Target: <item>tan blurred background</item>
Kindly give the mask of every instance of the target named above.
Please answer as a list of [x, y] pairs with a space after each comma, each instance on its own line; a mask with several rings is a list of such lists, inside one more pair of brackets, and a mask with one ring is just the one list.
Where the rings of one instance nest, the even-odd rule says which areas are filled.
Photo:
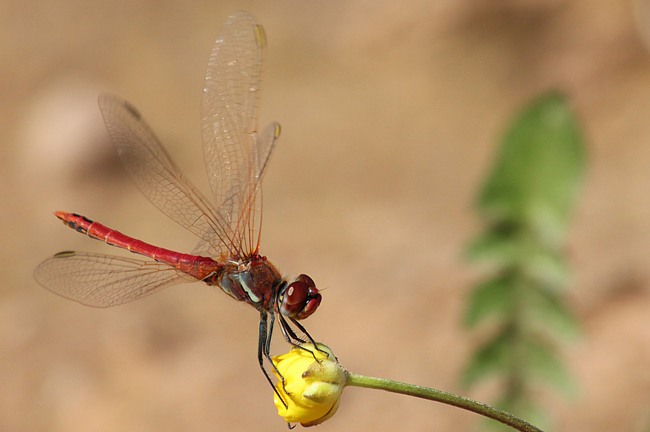
[[[105, 310], [90, 309], [58, 297], [36, 285], [31, 274], [38, 262], [63, 249], [115, 253], [114, 249], [65, 229], [51, 213], [55, 210], [78, 212], [125, 233], [165, 247], [189, 252], [197, 240], [158, 212], [136, 190], [116, 162], [95, 101], [101, 90], [120, 94], [139, 108], [186, 174], [207, 192], [200, 140], [199, 103], [208, 55], [223, 22], [234, 9], [250, 10], [265, 26], [269, 39], [261, 122], [280, 121], [284, 131], [265, 182], [265, 207], [262, 250], [288, 274], [308, 273], [325, 292], [320, 311], [305, 322], [314, 337], [329, 344], [349, 370], [458, 392], [457, 375], [481, 335], [465, 333], [459, 326], [467, 292], [480, 273], [463, 261], [462, 250], [481, 227], [470, 206], [489, 165], [499, 136], [514, 111], [539, 92], [556, 86], [569, 94], [583, 123], [588, 144], [589, 171], [569, 239], [570, 259], [575, 272], [569, 298], [584, 327], [583, 340], [566, 348], [565, 358], [580, 390], [574, 400], [547, 393], [540, 396], [560, 431], [642, 431], [650, 424], [650, 60], [650, 7], [627, 0], [599, 0], [275, 1], [5, 1], [0, 4], [0, 201], [2, 283], [0, 287], [0, 431], [214, 431], [287, 430], [272, 403], [272, 392], [256, 366], [257, 312], [201, 285], [179, 286], [132, 304]], [[450, 407], [369, 390], [347, 388], [338, 414], [321, 428], [326, 431], [467, 431], [479, 417]], [[464, 394], [489, 401], [497, 388], [489, 385]], [[274, 352], [283, 353], [287, 346], [277, 339]]]

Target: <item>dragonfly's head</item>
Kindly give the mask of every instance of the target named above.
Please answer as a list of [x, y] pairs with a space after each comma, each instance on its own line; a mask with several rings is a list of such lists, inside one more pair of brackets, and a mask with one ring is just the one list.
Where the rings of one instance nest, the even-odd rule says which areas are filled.
[[308, 275], [300, 274], [297, 279], [286, 287], [281, 294], [278, 301], [278, 306], [280, 313], [287, 317], [300, 320], [308, 317], [315, 312], [319, 305], [322, 298], [317, 289], [314, 282]]

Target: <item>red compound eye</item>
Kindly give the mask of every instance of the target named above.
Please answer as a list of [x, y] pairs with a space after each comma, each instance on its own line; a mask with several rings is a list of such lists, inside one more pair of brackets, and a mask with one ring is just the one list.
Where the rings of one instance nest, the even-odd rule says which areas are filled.
[[290, 313], [292, 315], [296, 314], [301, 311], [308, 296], [309, 290], [306, 284], [300, 281], [297, 281], [292, 283], [287, 287], [283, 301], [283, 304]]
[[315, 284], [311, 277], [310, 277], [306, 275], [302, 274], [298, 276], [297, 281], [300, 281], [306, 284], [308, 286], [306, 287], [315, 288]]
[[314, 312], [320, 303], [321, 296], [315, 286], [314, 282], [309, 276], [300, 274], [297, 279], [286, 288], [280, 304], [280, 312], [284, 315], [291, 318], [300, 319], [306, 318]]

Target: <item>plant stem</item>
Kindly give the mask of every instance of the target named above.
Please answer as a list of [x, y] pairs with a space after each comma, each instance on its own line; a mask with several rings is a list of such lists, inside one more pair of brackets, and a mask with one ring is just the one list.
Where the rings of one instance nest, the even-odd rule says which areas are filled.
[[544, 432], [538, 428], [520, 419], [509, 413], [480, 402], [450, 393], [420, 386], [411, 384], [402, 383], [394, 381], [348, 373], [347, 381], [346, 385], [361, 387], [378, 389], [417, 397], [444, 403], [450, 405], [465, 409], [498, 421], [522, 432]]

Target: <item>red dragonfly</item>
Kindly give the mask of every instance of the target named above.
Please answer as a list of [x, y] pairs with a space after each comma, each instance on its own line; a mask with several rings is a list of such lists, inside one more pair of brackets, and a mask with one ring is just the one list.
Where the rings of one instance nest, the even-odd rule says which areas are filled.
[[[162, 212], [201, 239], [190, 255], [161, 248], [130, 237], [75, 213], [54, 212], [65, 224], [90, 237], [153, 259], [147, 260], [108, 255], [76, 252], [60, 252], [42, 263], [35, 269], [35, 279], [45, 288], [61, 296], [91, 307], [109, 307], [136, 300], [175, 284], [201, 281], [210, 286], [216, 286], [235, 299], [249, 304], [260, 311], [258, 356], [261, 367], [270, 383], [270, 378], [264, 367], [264, 359], [270, 360], [270, 345], [276, 317], [286, 341], [295, 345], [312, 339], [298, 321], [312, 315], [322, 298], [310, 276], [302, 275], [291, 281], [281, 275], [274, 265], [259, 253], [261, 210], [261, 182], [280, 132], [280, 125], [274, 122], [260, 134], [258, 128], [261, 70], [266, 41], [264, 28], [248, 13], [238, 12], [229, 17], [212, 51], [208, 66], [202, 101], [202, 131], [205, 162], [217, 208], [182, 174], [133, 105], [115, 96], [103, 94], [99, 97], [99, 105], [108, 131], [123, 165], [141, 192]], [[298, 336], [289, 323], [294, 324], [305, 336]]]

